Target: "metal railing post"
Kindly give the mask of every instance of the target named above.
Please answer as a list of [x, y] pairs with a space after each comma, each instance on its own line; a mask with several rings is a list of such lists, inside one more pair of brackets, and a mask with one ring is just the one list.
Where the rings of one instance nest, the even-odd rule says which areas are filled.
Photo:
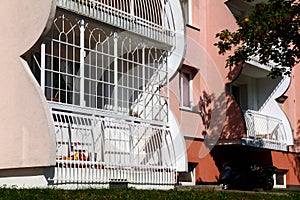
[[84, 38], [85, 30], [84, 23], [85, 25], [83, 18], [80, 22], [80, 106], [84, 107], [85, 106], [84, 93], [84, 71], [85, 73], [84, 66], [85, 53], [84, 46]]
[[145, 72], [146, 74], [145, 65], [146, 64], [145, 61], [146, 63], [145, 58], [146, 54], [145, 53], [145, 43], [143, 43], [142, 52], [142, 74], [143, 78], [142, 76], [143, 92], [143, 118], [146, 119], [146, 100], [147, 96], [146, 91], [146, 80], [145, 82], [146, 77]]
[[40, 82], [42, 91], [45, 96], [45, 72], [46, 66], [44, 65], [46, 65], [45, 61], [46, 63], [45, 59], [46, 61], [45, 48], [45, 43], [42, 43], [41, 46], [41, 73]]
[[118, 34], [115, 30], [114, 35], [114, 99], [113, 97], [114, 101], [114, 111], [117, 112], [118, 110]]

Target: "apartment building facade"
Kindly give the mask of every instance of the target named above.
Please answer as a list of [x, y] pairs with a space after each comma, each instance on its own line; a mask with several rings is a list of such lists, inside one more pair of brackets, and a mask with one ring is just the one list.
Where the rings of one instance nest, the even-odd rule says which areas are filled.
[[257, 1], [250, 3], [243, 1], [232, 0], [226, 1], [191, 1], [182, 1], [185, 14], [187, 34], [187, 50], [184, 62], [177, 76], [169, 83], [172, 91], [181, 98], [174, 100], [171, 95], [171, 107], [175, 112], [185, 139], [188, 157], [188, 173], [181, 173], [182, 184], [213, 184], [218, 183], [218, 179], [224, 163], [228, 162], [238, 165], [249, 165], [255, 163], [259, 163], [271, 166], [275, 166], [279, 169], [274, 178], [274, 186], [280, 188], [299, 188], [298, 131], [298, 117], [297, 92], [298, 66], [294, 67], [292, 76], [284, 76], [274, 80], [267, 77], [273, 64], [262, 65], [257, 62], [257, 58], [251, 57], [243, 65], [225, 69], [226, 57], [230, 54], [224, 55], [219, 55], [218, 50], [213, 44], [217, 42], [215, 35], [223, 29], [236, 30], [236, 19], [243, 19]]
[[222, 166], [226, 161], [249, 164], [255, 162], [276, 166], [280, 171], [275, 176], [275, 187], [298, 187], [300, 183], [298, 151], [299, 113], [297, 87], [298, 67], [294, 69], [293, 76], [270, 80], [267, 76], [271, 66], [259, 64], [256, 58], [250, 58], [245, 64], [229, 69], [225, 68], [226, 56], [220, 56], [214, 44], [216, 33], [224, 29], [236, 30], [235, 18], [241, 18], [250, 11], [253, 4], [235, 0], [204, 1], [192, 0], [48, 0], [43, 2], [36, 0], [21, 2], [15, 0], [1, 7], [2, 22], [1, 37], [1, 61], [1, 76], [3, 96], [1, 102], [1, 145], [4, 156], [0, 163], [0, 184], [9, 186], [78, 188], [91, 187], [128, 187], [166, 189], [173, 188], [176, 183], [187, 184], [217, 184]]

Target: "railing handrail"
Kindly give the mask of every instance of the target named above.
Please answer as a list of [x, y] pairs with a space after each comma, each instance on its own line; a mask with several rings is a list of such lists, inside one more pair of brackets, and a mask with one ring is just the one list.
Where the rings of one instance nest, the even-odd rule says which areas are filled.
[[[169, 127], [167, 123], [158, 121], [140, 118], [129, 116], [119, 115], [118, 113], [111, 111], [99, 110], [99, 109], [84, 107], [84, 108], [79, 106], [73, 105], [67, 105], [62, 103], [49, 101], [48, 103], [50, 108], [52, 111], [57, 110], [67, 111], [86, 115], [91, 117], [95, 116], [99, 116], [117, 119], [118, 120], [123, 119], [121, 120], [126, 120], [130, 121], [128, 123], [138, 122], [143, 123], [145, 123], [147, 126], [164, 127], [168, 128]], [[73, 113], [68, 113], [71, 114]]]
[[275, 122], [282, 123], [282, 120], [273, 116], [261, 113], [257, 111], [252, 110], [248, 110], [244, 113], [247, 115], [259, 117], [261, 118], [273, 120]]
[[287, 140], [285, 130], [283, 124], [281, 120], [269, 115], [265, 115], [256, 111], [247, 110], [245, 114], [245, 120], [247, 128], [247, 137], [242, 139], [246, 142], [246, 144], [254, 147], [270, 149], [283, 151], [287, 151]]
[[[125, 11], [113, 6], [113, 4], [119, 4], [115, 2], [113, 3], [102, 2], [95, 0], [57, 0], [57, 6], [61, 8], [70, 10], [95, 19], [107, 23], [111, 24], [120, 28], [128, 30], [145, 36], [163, 42], [172, 46], [174, 43], [175, 29], [173, 25], [172, 19], [167, 18], [168, 14], [168, 10], [164, 7], [171, 3], [168, 1], [162, 2], [159, 4], [154, 2], [151, 6], [152, 9], [145, 5], [142, 5], [143, 8], [139, 8], [128, 5], [137, 0], [125, 2], [122, 4], [126, 4], [128, 11]], [[144, 13], [135, 13], [135, 11], [142, 9]], [[160, 10], [154, 6], [161, 6]], [[145, 18], [138, 16], [139, 15], [145, 15]], [[117, 21], [122, 19], [126, 21]], [[150, 11], [150, 14], [145, 14]], [[155, 13], [160, 11], [162, 13]], [[142, 6], [140, 5], [134, 5], [135, 6]], [[152, 30], [149, 33], [148, 30]], [[132, 25], [125, 24], [127, 23]], [[133, 11], [130, 9], [134, 9]]]
[[[120, 182], [125, 181], [131, 184], [147, 185], [154, 184], [159, 186], [164, 185], [175, 185], [176, 162], [172, 154], [175, 153], [172, 139], [167, 127], [163, 127], [150, 125], [149, 126], [143, 123], [132, 123], [125, 120], [119, 120], [114, 117], [109, 118], [98, 115], [94, 116], [90, 114], [77, 113], [72, 111], [60, 111], [52, 110], [52, 114], [55, 126], [56, 148], [56, 164], [54, 177], [49, 179], [58, 185], [63, 184], [83, 184], [90, 183], [97, 184], [106, 183], [113, 180]], [[164, 140], [152, 139], [157, 132], [161, 133]], [[137, 147], [132, 146], [136, 142], [140, 143]], [[156, 151], [159, 151], [160, 156], [156, 156]], [[146, 136], [142, 131], [147, 130]]]
[[268, 115], [255, 111], [251, 110], [247, 110], [245, 113], [245, 118], [247, 129], [247, 138], [254, 138], [254, 140], [259, 139], [270, 145], [273, 144], [286, 146], [287, 145], [287, 141], [286, 134], [284, 129], [282, 120], [277, 118], [273, 116]]

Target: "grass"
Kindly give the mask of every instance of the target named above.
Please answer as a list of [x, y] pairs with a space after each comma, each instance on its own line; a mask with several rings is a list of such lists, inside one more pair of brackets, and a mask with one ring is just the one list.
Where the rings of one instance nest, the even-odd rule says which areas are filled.
[[285, 200], [300, 199], [300, 192], [295, 191], [275, 190], [271, 192], [245, 192], [223, 191], [218, 191], [210, 189], [200, 190], [179, 191], [177, 190], [160, 191], [156, 190], [145, 190], [123, 189], [101, 189], [71, 190], [49, 189], [14, 189], [0, 188], [0, 200], [15, 200], [19, 199], [26, 200], [39, 200], [43, 199], [52, 200], [68, 199], [77, 200], [93, 200], [97, 199], [110, 200], [126, 199], [131, 200], [136, 199], [140, 199], [144, 200], [149, 199], [159, 200], [178, 199], [184, 200], [203, 199], [211, 200], [218, 199], [222, 200], [239, 199], [246, 200], [251, 199], [255, 200], [259, 199], [270, 200]]

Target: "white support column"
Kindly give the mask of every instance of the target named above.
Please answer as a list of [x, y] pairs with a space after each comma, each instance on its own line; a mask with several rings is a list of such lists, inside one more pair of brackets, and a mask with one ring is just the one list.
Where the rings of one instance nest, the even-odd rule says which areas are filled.
[[145, 48], [145, 44], [143, 44], [142, 55], [142, 65], [143, 69], [142, 67], [143, 73], [142, 71], [143, 75], [142, 79], [143, 89], [143, 116], [144, 114], [143, 118], [146, 119], [146, 97], [147, 99], [146, 90], [146, 84], [145, 77], [146, 79], [145, 72], [146, 74], [145, 66], [146, 62], [145, 59], [146, 61], [145, 55], [146, 57]]
[[116, 32], [114, 32], [114, 111], [117, 112], [118, 110], [118, 33]]
[[192, 6], [192, 0], [188, 0], [188, 24], [192, 25], [193, 23], [192, 16], [193, 18], [192, 11], [193, 7]]
[[134, 6], [135, 0], [131, 0], [130, 7], [130, 13], [132, 16], [133, 18], [134, 16]]
[[45, 52], [45, 43], [42, 43], [41, 48], [41, 73], [40, 82], [42, 91], [45, 96], [45, 73], [46, 65], [45, 67], [46, 63], [45, 62], [46, 58], [45, 55], [46, 57]]
[[[169, 114], [171, 109], [170, 106], [170, 83], [168, 71], [168, 59], [170, 56], [168, 55], [167, 59], [166, 57], [165, 60], [166, 58], [165, 69], [166, 73], [165, 77], [167, 80], [167, 86], [166, 84], [167, 92], [167, 112], [166, 117], [167, 115], [167, 121], [165, 122], [169, 123]], [[169, 55], [170, 53], [168, 52]]]
[[162, 27], [166, 26], [164, 24], [164, 19], [165, 15], [164, 17], [165, 11], [165, 5], [164, 0], [161, 0], [161, 4], [162, 8], [160, 9], [162, 10], [161, 15], [161, 19], [162, 25], [161, 23]]
[[83, 107], [85, 106], [84, 93], [84, 61], [85, 57], [84, 44], [84, 35], [85, 29], [84, 24], [84, 20], [81, 20], [80, 23], [80, 106]]

